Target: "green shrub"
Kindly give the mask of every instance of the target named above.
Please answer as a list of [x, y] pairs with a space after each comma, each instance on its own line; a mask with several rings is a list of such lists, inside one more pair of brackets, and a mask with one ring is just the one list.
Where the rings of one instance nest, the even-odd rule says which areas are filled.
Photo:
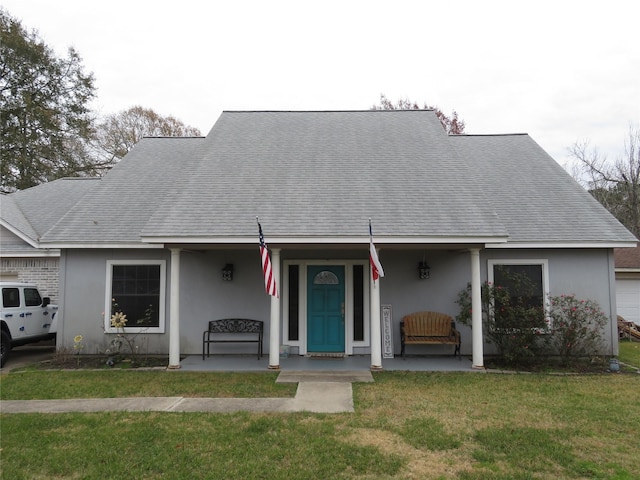
[[[489, 342], [495, 345], [503, 362], [509, 364], [517, 364], [526, 363], [534, 358], [545, 348], [546, 340], [547, 325], [543, 302], [534, 294], [534, 288], [531, 282], [526, 276], [516, 273], [502, 272], [502, 276], [511, 288], [486, 282], [481, 286], [481, 299], [484, 335]], [[460, 292], [456, 301], [460, 308], [460, 313], [456, 316], [456, 320], [467, 325], [471, 325], [471, 287], [469, 284], [466, 289]]]
[[597, 303], [591, 300], [578, 299], [573, 295], [561, 295], [549, 297], [550, 308], [549, 313], [551, 324], [551, 344], [555, 349], [563, 364], [567, 364], [571, 358], [596, 355], [602, 348], [602, 329], [608, 323], [608, 319]]

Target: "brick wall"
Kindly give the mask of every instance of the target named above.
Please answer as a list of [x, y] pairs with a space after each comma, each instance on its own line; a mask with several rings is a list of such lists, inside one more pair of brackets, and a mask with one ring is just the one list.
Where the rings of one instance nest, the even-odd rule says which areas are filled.
[[3, 276], [8, 275], [17, 275], [19, 282], [36, 284], [42, 296], [47, 296], [51, 298], [51, 302], [55, 304], [58, 302], [59, 288], [59, 257], [45, 257], [43, 258], [4, 258], [0, 259], [0, 272]]

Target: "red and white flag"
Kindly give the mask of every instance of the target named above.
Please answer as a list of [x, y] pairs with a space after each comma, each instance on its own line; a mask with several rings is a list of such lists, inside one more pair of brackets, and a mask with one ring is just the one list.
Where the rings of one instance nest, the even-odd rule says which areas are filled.
[[273, 273], [269, 252], [264, 240], [262, 229], [260, 224], [258, 221], [259, 233], [260, 253], [265, 284], [266, 293], [272, 296], [278, 297], [277, 285]]
[[384, 277], [384, 271], [378, 257], [376, 249], [373, 240], [372, 232], [371, 221], [369, 221], [370, 245], [370, 262], [373, 281], [378, 280], [379, 277]]

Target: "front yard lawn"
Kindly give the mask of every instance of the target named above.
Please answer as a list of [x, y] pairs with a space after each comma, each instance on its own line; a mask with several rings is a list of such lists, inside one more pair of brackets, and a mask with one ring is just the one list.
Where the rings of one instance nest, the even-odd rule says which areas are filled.
[[[640, 464], [637, 460], [637, 440], [640, 436], [640, 375], [636, 373], [584, 375], [376, 372], [374, 384], [354, 384], [355, 414], [178, 413], [4, 414], [0, 417], [2, 440], [2, 479], [69, 478], [97, 479], [112, 478], [339, 479], [542, 479], [570, 478], [640, 479]], [[74, 389], [87, 395], [94, 391], [113, 395], [208, 396], [218, 393], [230, 396], [274, 396], [274, 374], [216, 373], [111, 371], [107, 372], [37, 372], [15, 373], [1, 376], [2, 398], [51, 398], [57, 394], [71, 395]], [[50, 382], [43, 379], [56, 373]]]
[[640, 368], [640, 342], [635, 341], [621, 340], [619, 343], [619, 359], [623, 362], [636, 367], [636, 368]]

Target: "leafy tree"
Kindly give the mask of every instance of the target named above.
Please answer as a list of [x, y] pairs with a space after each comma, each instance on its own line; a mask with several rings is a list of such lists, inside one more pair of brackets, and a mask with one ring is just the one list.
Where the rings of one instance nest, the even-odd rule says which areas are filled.
[[612, 162], [608, 161], [595, 147], [590, 147], [588, 141], [577, 142], [569, 149], [571, 156], [579, 161], [579, 168], [586, 177], [582, 177], [582, 181], [593, 196], [639, 239], [640, 237], [640, 129], [630, 126], [627, 139], [625, 143], [624, 156]]
[[5, 192], [23, 189], [64, 176], [93, 174], [94, 170], [91, 159], [87, 156], [83, 141], [91, 136], [92, 117], [88, 104], [94, 97], [94, 79], [92, 74], [84, 72], [81, 58], [73, 48], [69, 48], [66, 57], [57, 57], [38, 35], [37, 31], [27, 31], [18, 20], [9, 15], [4, 9], [0, 9], [0, 152], [2, 157], [0, 189]]
[[189, 126], [172, 116], [162, 116], [150, 109], [139, 106], [134, 106], [130, 108], [117, 113], [108, 115], [98, 123], [96, 131], [95, 149], [97, 158], [97, 163], [103, 167], [111, 166], [124, 157], [133, 146], [145, 136], [200, 136], [201, 132], [197, 128]]
[[464, 133], [465, 127], [465, 122], [458, 117], [458, 113], [454, 110], [450, 117], [443, 113], [438, 107], [429, 106], [424, 102], [422, 108], [417, 102], [413, 102], [407, 99], [401, 99], [394, 103], [385, 97], [384, 93], [380, 95], [380, 104], [371, 106], [371, 110], [414, 110], [425, 109], [434, 110], [436, 115], [442, 124], [445, 130], [449, 134], [460, 134]]

